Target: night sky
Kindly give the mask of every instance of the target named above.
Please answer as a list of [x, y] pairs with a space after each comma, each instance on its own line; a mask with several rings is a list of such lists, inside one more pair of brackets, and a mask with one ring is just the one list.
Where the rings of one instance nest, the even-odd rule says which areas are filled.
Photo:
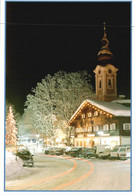
[[75, 72], [81, 70], [88, 70], [92, 77], [92, 84], [94, 88], [95, 82], [93, 70], [94, 70], [98, 63], [97, 58], [97, 54], [101, 47], [101, 40], [103, 36], [103, 23], [105, 20], [107, 30], [106, 30], [110, 48], [114, 56], [113, 63], [114, 66], [119, 69], [117, 76], [118, 88], [118, 94], [125, 94], [128, 99], [130, 96], [130, 34], [130, 27], [131, 23], [130, 8], [131, 4], [126, 2], [124, 3], [112, 2], [102, 3], [82, 2], [34, 2], [30, 3], [26, 2], [6, 2], [6, 23], [7, 21], [6, 30], [6, 98], [15, 106], [16, 110], [22, 114], [24, 109], [24, 104], [26, 100], [26, 96], [31, 93], [31, 89], [36, 87], [37, 82], [40, 82], [48, 74], [52, 74], [60, 70], [63, 70], [69, 72]]

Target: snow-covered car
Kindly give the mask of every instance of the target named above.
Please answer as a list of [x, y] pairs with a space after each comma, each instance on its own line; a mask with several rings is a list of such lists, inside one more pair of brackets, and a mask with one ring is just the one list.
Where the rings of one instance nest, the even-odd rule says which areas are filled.
[[130, 158], [130, 146], [116, 146], [111, 152], [110, 154], [110, 158], [127, 159]]
[[119, 158], [125, 160], [125, 159], [129, 159], [131, 156], [130, 152], [130, 148], [122, 148], [120, 152], [119, 153]]
[[66, 153], [68, 155], [70, 151], [72, 148], [73, 147], [68, 146], [70, 147], [66, 147], [65, 151], [65, 155]]
[[106, 158], [110, 156], [111, 148], [109, 145], [96, 145], [95, 147], [94, 145], [95, 151], [95, 156], [101, 158]]
[[52, 146], [47, 146], [44, 151], [45, 154], [49, 154], [49, 153], [52, 148]]
[[56, 149], [56, 155], [63, 155], [65, 151], [65, 148], [60, 148]]
[[78, 157], [82, 156], [82, 148], [80, 147], [76, 147], [72, 148], [69, 152], [69, 155], [74, 157]]
[[84, 156], [85, 153], [88, 148], [89, 147], [81, 147], [81, 155], [79, 156]]
[[56, 149], [57, 151], [58, 147], [54, 147], [50, 149], [49, 152], [50, 155], [55, 155], [56, 153]]
[[23, 166], [28, 166], [33, 167], [34, 165], [33, 155], [31, 154], [29, 150], [25, 149], [20, 149], [22, 150], [18, 150], [17, 154], [16, 152], [16, 156], [17, 156], [23, 160]]

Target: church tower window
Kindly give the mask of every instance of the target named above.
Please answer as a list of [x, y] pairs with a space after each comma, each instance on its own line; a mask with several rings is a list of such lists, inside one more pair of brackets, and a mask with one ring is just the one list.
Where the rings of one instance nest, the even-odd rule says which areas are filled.
[[114, 78], [110, 77], [106, 80], [109, 80], [107, 81], [108, 85], [107, 84], [108, 88], [113, 88], [113, 79]]
[[111, 80], [110, 78], [108, 81], [108, 85], [111, 86], [112, 85]]
[[101, 80], [99, 80], [99, 89], [101, 89], [102, 85], [101, 84]]

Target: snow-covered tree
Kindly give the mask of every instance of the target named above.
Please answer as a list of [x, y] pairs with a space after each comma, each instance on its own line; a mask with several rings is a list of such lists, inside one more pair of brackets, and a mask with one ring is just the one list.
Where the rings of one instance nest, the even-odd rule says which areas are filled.
[[54, 101], [55, 103], [55, 107], [54, 114], [55, 112], [56, 116], [59, 116], [64, 120], [68, 121], [73, 114], [81, 103], [86, 99], [90, 99], [89, 98], [93, 99], [95, 96], [94, 92], [93, 94], [93, 89], [91, 83], [90, 85], [91, 80], [90, 82], [91, 77], [86, 71], [71, 73], [61, 72], [61, 71], [57, 73], [53, 76], [56, 78], [57, 85], [57, 89], [55, 91], [55, 97], [56, 97]]
[[92, 98], [96, 95], [93, 92], [92, 85], [91, 87], [90, 81], [91, 77], [90, 76], [86, 71], [71, 73], [67, 73], [63, 71], [59, 71], [52, 76], [51, 75], [47, 75], [44, 79], [42, 79], [41, 83], [37, 83], [36, 89], [32, 89], [32, 93], [34, 93], [27, 96], [27, 100], [25, 104], [27, 108], [32, 110], [32, 113], [31, 118], [36, 128], [42, 132], [52, 135], [55, 133], [55, 128], [56, 130], [59, 125], [59, 121], [63, 120], [67, 123], [70, 118], [75, 111], [82, 102], [83, 101], [88, 98]]
[[13, 113], [12, 108], [13, 107], [9, 106], [9, 111], [7, 115], [6, 122], [6, 143], [5, 141], [6, 145], [16, 145], [17, 139], [17, 133], [16, 122], [15, 122]]

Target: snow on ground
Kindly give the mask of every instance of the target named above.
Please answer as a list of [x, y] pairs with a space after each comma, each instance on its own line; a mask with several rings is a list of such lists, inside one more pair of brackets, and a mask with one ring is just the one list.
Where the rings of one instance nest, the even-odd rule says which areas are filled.
[[23, 162], [18, 156], [16, 161], [16, 156], [11, 152], [6, 151], [6, 156], [5, 169], [5, 173], [6, 179], [10, 179], [17, 178], [19, 175], [19, 177], [25, 175], [29, 173], [29, 171], [23, 167]]
[[126, 164], [130, 164], [130, 159], [128, 159], [123, 162]]

